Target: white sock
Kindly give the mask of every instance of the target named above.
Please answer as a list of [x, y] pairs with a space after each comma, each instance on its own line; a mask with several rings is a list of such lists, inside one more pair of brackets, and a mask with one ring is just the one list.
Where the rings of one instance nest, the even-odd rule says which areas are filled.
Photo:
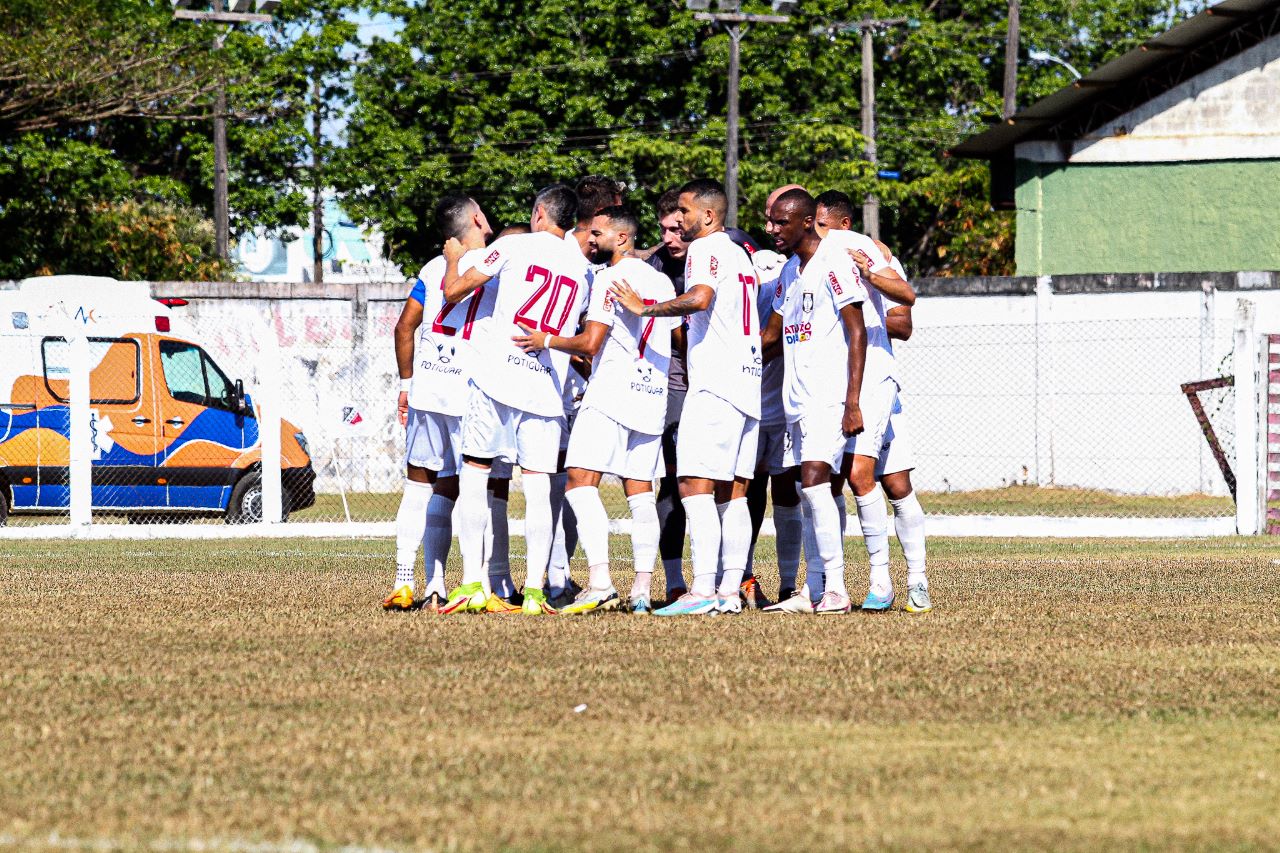
[[395, 587], [414, 586], [416, 558], [426, 524], [427, 507], [433, 493], [433, 485], [406, 479], [395, 522], [396, 538], [396, 570]]
[[890, 501], [894, 508], [895, 531], [903, 550], [908, 570], [907, 583], [909, 587], [920, 585], [927, 587], [925, 529], [925, 516], [922, 508], [913, 490], [904, 498]]
[[870, 565], [869, 583], [871, 591], [879, 595], [886, 595], [893, 589], [889, 568], [888, 535], [888, 515], [883, 493], [878, 483], [871, 492], [863, 496], [855, 496], [859, 516]]
[[824, 593], [824, 568], [819, 554], [814, 525], [808, 503], [802, 500], [800, 505], [802, 513], [802, 540], [806, 569], [805, 585], [811, 601], [816, 603]]
[[663, 559], [663, 564], [666, 587], [668, 593], [675, 589], [687, 587], [683, 574], [683, 563], [682, 559]]
[[848, 508], [846, 495], [842, 492], [833, 498], [836, 506], [839, 520], [839, 526], [842, 544], [847, 531]]
[[445, 581], [445, 572], [452, 543], [452, 516], [455, 505], [454, 501], [438, 494], [433, 494], [426, 511], [426, 527], [423, 538], [425, 583], [424, 595], [429, 595], [434, 592], [442, 596], [446, 594]]
[[839, 593], [848, 596], [844, 574], [843, 543], [839, 536], [839, 525], [837, 509], [831, 495], [829, 483], [803, 488], [802, 496], [811, 518], [817, 547], [823, 570], [825, 591]]
[[568, 584], [570, 575], [569, 566], [569, 555], [566, 548], [566, 529], [563, 523], [565, 498], [567, 481], [567, 471], [548, 475], [550, 487], [549, 494], [552, 516], [552, 541], [547, 573], [547, 579], [552, 597], [560, 595]]
[[721, 597], [737, 596], [746, 570], [748, 553], [751, 545], [751, 522], [747, 499], [743, 497], [730, 501], [722, 514], [721, 551], [724, 570], [719, 592]]
[[487, 485], [489, 469], [463, 464], [459, 476], [459, 524], [458, 537], [463, 566], [462, 584], [478, 582], [487, 587], [488, 579], [484, 562], [484, 550], [485, 530], [490, 520], [490, 514]]
[[650, 587], [650, 579], [658, 552], [660, 532], [656, 503], [656, 495], [652, 492], [644, 492], [628, 497], [628, 502], [632, 517], [632, 529], [631, 534], [634, 568], [636, 575], [633, 591], [638, 588], [643, 587], [643, 594], [647, 595]]
[[577, 521], [579, 539], [583, 547], [589, 567], [590, 577], [589, 584], [593, 589], [604, 590], [610, 588], [608, 537], [608, 516], [600, 499], [598, 487], [587, 486], [572, 489], [565, 493], [565, 499], [572, 508]]
[[510, 567], [508, 501], [491, 495], [489, 502], [489, 523], [486, 533], [488, 540], [488, 557], [487, 574], [491, 587], [500, 597], [508, 598], [516, 591]]
[[693, 581], [692, 592], [697, 595], [710, 598], [716, 594], [715, 580], [720, 554], [721, 527], [719, 513], [713, 496], [709, 494], [699, 494], [680, 499], [686, 514], [686, 522], [691, 545], [693, 569]]
[[798, 574], [802, 536], [802, 512], [799, 504], [792, 506], [782, 506], [774, 504], [773, 515], [781, 588], [794, 588]]
[[526, 503], [525, 514], [525, 531], [527, 568], [525, 588], [541, 589], [545, 581], [553, 537], [550, 495], [550, 479], [548, 474], [525, 472], [522, 478]]

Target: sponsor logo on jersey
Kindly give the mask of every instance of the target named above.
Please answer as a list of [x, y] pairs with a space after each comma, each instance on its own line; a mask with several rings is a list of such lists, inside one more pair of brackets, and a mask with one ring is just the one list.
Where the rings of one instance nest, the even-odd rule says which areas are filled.
[[604, 311], [608, 311], [610, 312], [614, 311], [615, 302], [612, 291], [606, 291], [603, 299], [603, 303], [602, 307]]
[[489, 266], [496, 262], [499, 259], [500, 255], [499, 251], [495, 250], [496, 251], [491, 252], [484, 262], [484, 266]]
[[828, 271], [828, 281], [835, 295], [842, 295], [843, 291], [838, 279], [834, 271]]
[[784, 326], [785, 343], [789, 344], [795, 344], [809, 340], [812, 336], [812, 326], [810, 322], [803, 322]]
[[802, 311], [807, 314], [813, 312], [814, 308], [814, 296], [812, 292], [804, 292], [802, 296]]
[[528, 357], [522, 353], [520, 354], [508, 354], [507, 359], [507, 363], [521, 366], [533, 371], [548, 374], [552, 374], [552, 367], [544, 364], [532, 357]]
[[855, 250], [856, 255], [862, 259], [870, 269], [872, 263], [872, 259], [865, 251], [861, 249]]
[[710, 259], [710, 272], [713, 277], [717, 275], [719, 266], [718, 259], [716, 256], [712, 255]]

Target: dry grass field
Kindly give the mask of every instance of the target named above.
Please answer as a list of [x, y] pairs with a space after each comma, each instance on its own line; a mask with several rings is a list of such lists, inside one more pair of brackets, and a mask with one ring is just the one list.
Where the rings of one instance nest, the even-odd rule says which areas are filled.
[[[934, 613], [666, 620], [618, 615], [544, 619], [383, 614], [377, 606], [392, 573], [388, 541], [0, 543], [0, 847], [193, 850], [428, 849], [921, 849], [1276, 848], [1280, 834], [1280, 542], [1236, 540], [1165, 542], [938, 541], [931, 544]], [[855, 594], [861, 593], [861, 546], [851, 540]]]

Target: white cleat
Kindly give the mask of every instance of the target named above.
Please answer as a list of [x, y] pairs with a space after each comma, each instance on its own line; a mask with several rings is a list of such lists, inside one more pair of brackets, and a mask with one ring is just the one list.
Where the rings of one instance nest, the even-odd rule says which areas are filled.
[[778, 613], [811, 614], [815, 612], [814, 607], [809, 598], [806, 590], [800, 590], [789, 598], [763, 609], [763, 613]]
[[852, 608], [851, 601], [848, 596], [834, 591], [827, 591], [814, 609], [815, 613], [820, 615], [847, 614], [851, 612]]
[[729, 597], [718, 597], [715, 615], [734, 615], [743, 613], [743, 606], [741, 598], [736, 592]]

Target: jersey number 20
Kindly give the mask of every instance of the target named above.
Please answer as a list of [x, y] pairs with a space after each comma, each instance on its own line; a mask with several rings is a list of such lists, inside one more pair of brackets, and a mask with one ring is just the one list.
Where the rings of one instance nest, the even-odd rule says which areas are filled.
[[[517, 323], [539, 329], [547, 334], [560, 335], [573, 307], [579, 283], [569, 277], [555, 275], [544, 267], [533, 265], [528, 268], [526, 282], [541, 281], [534, 293], [515, 315], [514, 319]], [[539, 320], [533, 319], [539, 304], [549, 292]]]

